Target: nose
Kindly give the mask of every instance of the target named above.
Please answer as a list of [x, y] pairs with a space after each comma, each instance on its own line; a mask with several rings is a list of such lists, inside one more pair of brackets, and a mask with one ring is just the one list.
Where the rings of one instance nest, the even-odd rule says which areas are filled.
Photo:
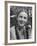
[[23, 18], [20, 19], [23, 21]]
[[24, 18], [22, 16], [21, 20], [24, 21]]

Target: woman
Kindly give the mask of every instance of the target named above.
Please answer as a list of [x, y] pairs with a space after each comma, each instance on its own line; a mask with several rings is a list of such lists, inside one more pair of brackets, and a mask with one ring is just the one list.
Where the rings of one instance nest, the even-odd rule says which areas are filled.
[[[14, 39], [12, 40], [21, 39], [28, 39], [29, 38], [29, 34], [28, 33], [29, 30], [28, 27], [29, 29], [28, 24], [28, 16], [26, 12], [24, 11], [20, 11], [17, 16], [17, 18], [16, 16], [17, 21], [15, 26], [11, 27], [10, 32], [11, 40]], [[31, 27], [30, 26], [30, 28], [31, 28]]]

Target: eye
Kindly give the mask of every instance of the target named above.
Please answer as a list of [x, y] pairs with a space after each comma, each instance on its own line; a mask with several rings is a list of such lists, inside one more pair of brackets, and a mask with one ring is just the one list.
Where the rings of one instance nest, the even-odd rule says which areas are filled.
[[18, 16], [21, 18], [22, 18], [22, 16]]
[[23, 18], [26, 19], [26, 17]]

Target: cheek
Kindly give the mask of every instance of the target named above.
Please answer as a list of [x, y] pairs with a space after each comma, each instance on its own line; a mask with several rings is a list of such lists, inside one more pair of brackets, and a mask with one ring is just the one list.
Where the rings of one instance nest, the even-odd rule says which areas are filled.
[[21, 18], [17, 18], [18, 21], [22, 19]]
[[24, 22], [27, 22], [27, 19], [24, 19]]

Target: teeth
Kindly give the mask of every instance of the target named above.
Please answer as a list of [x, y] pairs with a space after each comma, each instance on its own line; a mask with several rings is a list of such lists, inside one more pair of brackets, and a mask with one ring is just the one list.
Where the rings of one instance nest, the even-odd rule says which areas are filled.
[[20, 21], [21, 25], [23, 22], [24, 21]]

